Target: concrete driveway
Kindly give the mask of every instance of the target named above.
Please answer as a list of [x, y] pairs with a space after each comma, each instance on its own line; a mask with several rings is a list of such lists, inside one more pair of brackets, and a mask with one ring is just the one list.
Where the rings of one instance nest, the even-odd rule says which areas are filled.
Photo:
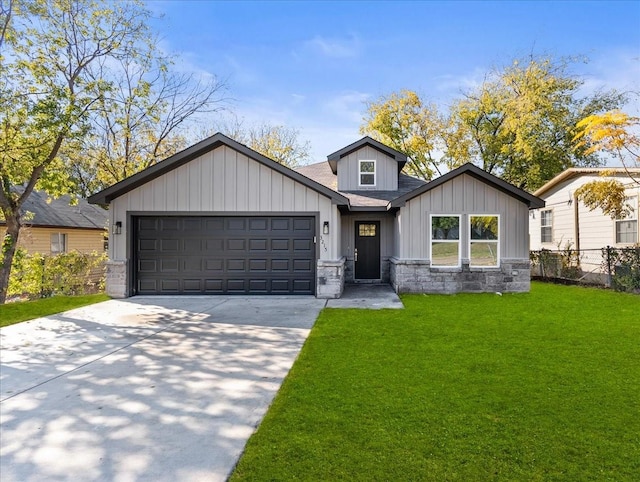
[[0, 472], [3, 482], [55, 480], [92, 481], [225, 481], [292, 365], [325, 301], [307, 297], [137, 297], [126, 300], [114, 300], [1, 329], [0, 337]]

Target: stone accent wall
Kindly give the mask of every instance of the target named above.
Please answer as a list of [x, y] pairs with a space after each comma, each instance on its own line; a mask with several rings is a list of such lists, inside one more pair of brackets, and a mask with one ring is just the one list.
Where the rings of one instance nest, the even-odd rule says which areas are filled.
[[346, 257], [334, 261], [322, 260], [317, 260], [317, 273], [316, 298], [338, 298], [343, 294], [345, 279], [345, 263]]
[[502, 259], [500, 268], [470, 268], [468, 262], [463, 260], [462, 268], [431, 268], [429, 260], [423, 260], [391, 258], [391, 271], [390, 276], [391, 284], [398, 293], [440, 293], [449, 294], [461, 292], [528, 292], [530, 288], [530, 264], [528, 259]]
[[111, 297], [116, 298], [125, 298], [129, 296], [128, 284], [127, 281], [127, 261], [108, 261], [106, 264], [106, 294]]

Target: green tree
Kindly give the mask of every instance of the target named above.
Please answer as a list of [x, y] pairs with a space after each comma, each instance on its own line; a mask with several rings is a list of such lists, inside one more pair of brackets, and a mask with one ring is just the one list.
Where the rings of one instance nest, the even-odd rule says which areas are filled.
[[90, 117], [91, 129], [74, 150], [75, 155], [72, 161], [74, 179], [78, 185], [81, 195], [87, 196], [107, 187], [168, 157], [186, 146], [189, 135], [188, 131], [189, 121], [198, 115], [223, 109], [225, 102], [223, 95], [226, 86], [214, 78], [209, 81], [198, 81], [192, 75], [176, 74], [171, 71], [172, 59], [158, 53], [154, 39], [150, 39], [142, 48], [117, 58], [103, 59], [92, 66], [88, 74], [92, 80], [108, 79], [110, 84], [109, 93], [98, 99]]
[[107, 58], [118, 59], [132, 54], [148, 36], [146, 22], [150, 13], [137, 1], [101, 2], [90, 0], [22, 0], [16, 3], [10, 0], [2, 4], [0, 51], [0, 209], [6, 224], [6, 231], [2, 244], [2, 266], [0, 272], [0, 304], [5, 301], [11, 267], [23, 218], [22, 207], [35, 188], [42, 189], [54, 196], [70, 191], [73, 187], [69, 166], [65, 162], [68, 158], [67, 148], [86, 134], [90, 127], [90, 114], [111, 88], [109, 81], [90, 76], [90, 68]]
[[524, 189], [532, 191], [568, 167], [600, 165], [601, 160], [597, 153], [583, 148], [574, 149], [573, 140], [576, 122], [587, 116], [619, 106], [624, 101], [623, 96], [615, 92], [599, 92], [590, 97], [581, 97], [578, 92], [583, 82], [569, 73], [570, 60], [531, 59], [523, 63], [517, 61], [505, 69], [492, 73], [478, 89], [468, 93], [451, 108], [451, 124], [458, 137], [466, 140], [457, 151], [449, 151], [448, 155], [472, 160], [484, 169]]
[[360, 129], [361, 133], [367, 135], [407, 155], [409, 160], [405, 168], [410, 175], [430, 181], [436, 174], [441, 174], [442, 166], [439, 153], [445, 148], [445, 142], [446, 122], [439, 116], [435, 105], [424, 103], [415, 91], [403, 90], [368, 103], [364, 122]]
[[245, 145], [267, 157], [283, 165], [292, 168], [308, 163], [311, 159], [310, 151], [311, 145], [309, 141], [300, 139], [300, 133], [297, 129], [281, 125], [274, 125], [265, 123], [249, 126], [245, 126], [243, 121], [232, 115], [224, 121], [218, 122], [214, 129], [208, 129], [205, 135], [211, 135], [212, 131], [219, 131], [231, 138]]
[[[630, 181], [626, 184], [640, 186], [640, 138], [637, 133], [640, 123], [640, 118], [631, 116], [619, 110], [614, 110], [608, 112], [588, 116], [577, 123], [577, 132], [574, 138], [576, 149], [585, 149], [587, 153], [598, 152], [606, 152], [621, 162]], [[588, 182], [576, 190], [575, 196], [592, 210], [599, 208], [614, 219], [621, 219], [630, 214], [630, 207], [626, 201], [626, 185], [619, 181], [607, 179]], [[608, 176], [610, 172], [602, 171], [602, 177]]]

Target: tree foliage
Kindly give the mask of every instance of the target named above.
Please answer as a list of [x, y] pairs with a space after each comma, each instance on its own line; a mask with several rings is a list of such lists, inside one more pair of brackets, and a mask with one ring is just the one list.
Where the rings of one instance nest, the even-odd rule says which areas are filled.
[[90, 130], [90, 114], [110, 89], [109, 81], [89, 75], [91, 67], [107, 58], [116, 59], [128, 57], [149, 36], [146, 25], [149, 14], [137, 1], [124, 1], [107, 3], [90, 0], [22, 0], [3, 2], [0, 23], [0, 180], [0, 210], [7, 226], [2, 245], [2, 268], [0, 272], [0, 304], [5, 300], [11, 266], [22, 222], [21, 208], [35, 188], [42, 189], [55, 196], [72, 190], [73, 184], [67, 164], [69, 145], [78, 141]]
[[600, 165], [600, 158], [597, 152], [572, 148], [576, 122], [586, 116], [615, 108], [623, 102], [623, 97], [615, 92], [600, 92], [590, 97], [580, 97], [579, 92], [582, 81], [569, 73], [570, 60], [532, 59], [522, 62], [515, 62], [506, 68], [489, 73], [483, 83], [453, 103], [446, 114], [437, 114], [435, 107], [425, 104], [414, 92], [404, 91], [381, 98], [369, 104], [362, 130], [408, 155], [411, 160], [409, 173], [428, 179], [443, 168], [452, 168], [466, 162], [472, 162], [486, 170], [524, 189], [534, 190], [568, 167]]
[[[601, 151], [609, 153], [622, 163], [630, 180], [631, 184], [640, 185], [640, 175], [632, 168], [640, 168], [640, 138], [636, 133], [640, 125], [640, 118], [631, 116], [618, 110], [614, 110], [600, 114], [589, 115], [577, 123], [577, 132], [574, 138], [576, 149], [583, 149], [588, 153]], [[576, 191], [576, 197], [592, 210], [598, 208], [614, 219], [622, 219], [631, 213], [630, 208], [626, 202], [625, 184], [619, 181], [606, 179], [588, 182]], [[609, 176], [609, 172], [603, 171], [601, 176]]]
[[292, 168], [308, 163], [311, 159], [310, 151], [311, 147], [310, 142], [300, 139], [300, 132], [294, 128], [266, 123], [250, 126], [245, 126], [242, 120], [233, 117], [224, 122], [219, 122], [215, 129], [271, 159], [285, 166]]
[[362, 125], [360, 131], [393, 148], [406, 154], [410, 160], [406, 166], [407, 172], [413, 176], [427, 180], [431, 179], [437, 174], [441, 174], [441, 167], [438, 152], [444, 148], [444, 122], [439, 116], [435, 105], [424, 103], [415, 91], [404, 90], [380, 98], [367, 104], [367, 112]]

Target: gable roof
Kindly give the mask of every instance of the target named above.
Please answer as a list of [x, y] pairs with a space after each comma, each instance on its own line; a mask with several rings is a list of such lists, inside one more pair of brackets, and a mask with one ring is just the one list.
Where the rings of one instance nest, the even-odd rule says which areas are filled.
[[[351, 211], [374, 210], [387, 210], [390, 201], [396, 198], [412, 191], [426, 183], [425, 181], [402, 173], [400, 173], [398, 179], [398, 189], [394, 191], [369, 190], [359, 191], [338, 191], [341, 194], [349, 199], [349, 207]], [[337, 192], [337, 175], [333, 173], [328, 163], [326, 161], [318, 163], [299, 167], [296, 171], [320, 183]]]
[[327, 156], [327, 159], [333, 173], [337, 174], [337, 162], [341, 159], [347, 156], [353, 152], [362, 148], [362, 147], [369, 146], [396, 160], [398, 163], [398, 171], [399, 173], [407, 162], [407, 156], [401, 152], [394, 149], [368, 136], [366, 136], [361, 139]]
[[274, 161], [246, 146], [235, 141], [220, 133], [216, 133], [212, 136], [147, 168], [89, 197], [88, 202], [94, 204], [108, 204], [114, 199], [161, 176], [166, 173], [183, 165], [221, 146], [227, 146], [268, 167], [330, 198], [337, 204], [348, 205], [348, 199], [335, 191]]
[[[23, 204], [21, 209], [23, 213], [29, 212], [34, 214], [32, 218], [23, 222], [25, 226], [40, 227], [50, 227], [105, 230], [108, 223], [108, 212], [103, 208], [89, 204], [86, 199], [79, 199], [77, 205], [70, 205], [71, 196], [64, 196], [53, 199], [46, 192], [34, 190]], [[0, 224], [6, 224], [1, 220]]]
[[569, 168], [557, 175], [533, 193], [537, 196], [541, 196], [545, 194], [549, 191], [563, 182], [583, 175], [594, 174], [600, 175], [605, 172], [610, 172], [614, 175], [625, 175], [629, 173], [636, 175], [640, 175], [640, 168], [608, 167], [601, 168]]
[[541, 199], [485, 171], [470, 163], [467, 163], [433, 180], [418, 188], [391, 201], [390, 206], [391, 208], [404, 206], [407, 201], [435, 188], [463, 174], [467, 174], [527, 204], [531, 208], [537, 208], [544, 207], [545, 202]]

